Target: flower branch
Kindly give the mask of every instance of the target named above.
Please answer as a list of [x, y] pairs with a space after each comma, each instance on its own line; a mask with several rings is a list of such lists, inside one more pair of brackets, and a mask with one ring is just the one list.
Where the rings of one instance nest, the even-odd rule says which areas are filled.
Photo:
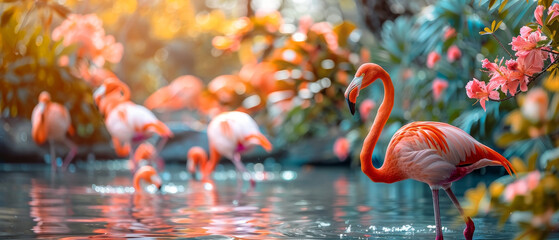
[[[557, 64], [559, 63], [559, 58], [556, 58], [555, 61], [554, 61], [545, 67], [542, 71], [535, 74], [530, 77], [529, 76], [529, 80], [527, 84], [529, 86], [534, 82], [538, 79], [537, 78], [547, 71], [552, 65]], [[515, 97], [515, 95], [522, 92], [521, 90], [517, 90], [515, 94], [512, 94], [504, 98], [500, 99], [489, 99], [490, 101], [497, 102], [502, 102], [510, 99]]]

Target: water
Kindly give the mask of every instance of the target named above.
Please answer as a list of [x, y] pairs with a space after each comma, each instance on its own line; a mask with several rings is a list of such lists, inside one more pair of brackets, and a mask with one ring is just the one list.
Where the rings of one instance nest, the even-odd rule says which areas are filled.
[[[201, 182], [190, 179], [183, 166], [167, 166], [167, 171], [162, 174], [164, 185], [161, 193], [134, 193], [130, 172], [120, 169], [124, 163], [112, 162], [81, 164], [71, 172], [51, 176], [48, 166], [0, 165], [0, 238], [121, 238], [126, 237], [163, 238], [228, 239], [234, 238], [253, 239], [294, 238], [302, 239], [434, 239], [434, 222], [431, 193], [427, 185], [409, 180], [389, 185], [370, 182], [367, 177], [358, 170], [304, 167], [300, 169], [286, 170], [277, 166], [265, 169], [259, 164], [248, 167], [256, 170], [257, 185], [252, 190], [246, 181], [240, 188], [235, 179], [235, 173], [228, 167], [219, 167], [213, 182]], [[512, 239], [519, 229], [515, 224], [507, 223], [500, 229], [495, 218], [473, 218], [476, 225], [475, 239]], [[444, 236], [448, 239], [463, 239], [462, 232], [465, 226], [451, 202], [445, 194], [441, 193], [441, 209]], [[497, 177], [485, 177], [473, 176], [461, 180], [453, 187], [460, 200], [465, 186], [475, 186], [480, 179], [487, 182]], [[155, 190], [147, 187], [145, 191]]]

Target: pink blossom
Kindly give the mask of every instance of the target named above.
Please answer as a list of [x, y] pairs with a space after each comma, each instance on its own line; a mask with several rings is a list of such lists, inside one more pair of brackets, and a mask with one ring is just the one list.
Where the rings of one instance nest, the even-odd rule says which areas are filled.
[[447, 54], [447, 58], [450, 63], [451, 63], [457, 60], [461, 57], [461, 52], [459, 48], [455, 45], [451, 45], [453, 46], [449, 47]]
[[[553, 19], [559, 15], [559, 3], [554, 3], [548, 10], [548, 15], [551, 15], [549, 22], [553, 21], [551, 20]], [[542, 25], [541, 22], [540, 25]]]
[[534, 12], [534, 16], [536, 20], [540, 26], [543, 26], [542, 18], [543, 16], [543, 11], [545, 7], [541, 5], [538, 5], [535, 10]]
[[105, 63], [105, 60], [114, 63], [119, 62], [122, 56], [123, 48], [121, 44], [116, 42], [113, 36], [109, 35], [105, 35], [105, 32], [102, 26], [102, 21], [94, 14], [83, 15], [75, 14], [70, 14], [60, 25], [53, 30], [52, 35], [53, 40], [57, 41], [62, 39], [64, 47], [74, 44], [78, 44], [77, 57], [86, 57], [91, 59], [96, 65], [101, 66]]
[[544, 60], [546, 60], [548, 56], [545, 51], [541, 51], [541, 46], [539, 49], [537, 46], [539, 41], [547, 40], [547, 37], [543, 36], [540, 30], [533, 31], [531, 32], [525, 29], [528, 27], [523, 27], [521, 30], [521, 35], [517, 37], [513, 37], [511, 44], [514, 51], [516, 51], [515, 55], [520, 59], [523, 59], [526, 70], [530, 71], [534, 73], [542, 70], [544, 65]]
[[313, 24], [310, 29], [310, 31], [314, 32], [320, 35], [323, 35], [326, 41], [328, 48], [332, 51], [334, 51], [338, 49], [338, 38], [337, 34], [333, 31], [333, 28], [331, 24], [327, 22], [320, 22]]
[[505, 200], [510, 201], [514, 200], [515, 197], [521, 195], [525, 195], [537, 187], [539, 183], [541, 176], [539, 171], [534, 171], [529, 173], [523, 178], [517, 180], [510, 184], [505, 188], [504, 193]]
[[485, 105], [485, 101], [489, 100], [489, 98], [495, 100], [499, 99], [499, 93], [495, 90], [498, 86], [498, 84], [491, 82], [486, 86], [485, 82], [480, 81], [475, 78], [473, 78], [473, 80], [469, 82], [468, 83], [465, 88], [466, 88], [467, 94], [469, 98], [474, 98], [479, 100], [481, 105], [484, 110], [486, 110]]
[[439, 100], [442, 94], [447, 88], [448, 87], [448, 83], [446, 80], [437, 78], [433, 80], [432, 87], [433, 95], [435, 100]]
[[373, 100], [369, 99], [366, 99], [360, 104], [359, 109], [360, 116], [363, 121], [365, 121], [370, 117], [370, 113], [374, 108], [376, 104]]
[[340, 161], [342, 161], [346, 160], [349, 155], [350, 147], [349, 141], [344, 137], [339, 137], [335, 142], [333, 147], [333, 151]]
[[427, 67], [431, 69], [434, 68], [435, 65], [441, 58], [440, 54], [435, 51], [431, 51], [433, 52], [430, 52], [427, 58]]
[[456, 30], [452, 27], [448, 27], [445, 31], [443, 37], [444, 40], [446, 40], [452, 37], [456, 36]]
[[497, 85], [497, 86], [501, 86], [508, 82], [509, 78], [506, 66], [502, 66], [502, 60], [501, 60], [498, 65], [496, 62], [489, 62], [489, 60], [485, 58], [482, 62], [482, 67], [488, 70], [490, 78], [490, 83]]

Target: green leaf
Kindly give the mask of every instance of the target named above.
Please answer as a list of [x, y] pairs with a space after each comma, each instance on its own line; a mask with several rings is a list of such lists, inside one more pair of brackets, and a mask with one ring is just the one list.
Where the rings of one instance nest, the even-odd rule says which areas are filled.
[[537, 46], [536, 47], [538, 48], [543, 47], [548, 45], [551, 41], [552, 40], [548, 39], [546, 40], [542, 40], [537, 42]]
[[15, 5], [14, 7], [12, 7], [3, 12], [3, 13], [0, 19], [0, 27], [4, 27], [9, 21], [14, 14], [16, 9]]

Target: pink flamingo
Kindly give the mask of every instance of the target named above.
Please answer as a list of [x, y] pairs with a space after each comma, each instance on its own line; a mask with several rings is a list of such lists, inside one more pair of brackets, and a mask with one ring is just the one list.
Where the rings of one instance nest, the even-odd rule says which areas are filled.
[[148, 109], [153, 110], [155, 109], [165, 111], [175, 111], [183, 108], [194, 109], [199, 105], [199, 98], [204, 86], [201, 80], [195, 76], [185, 75], [186, 76], [181, 76], [172, 81], [169, 85], [161, 88], [156, 91], [145, 100], [144, 104]]
[[145, 143], [140, 144], [133, 154], [133, 158], [131, 159], [130, 160], [130, 167], [133, 172], [134, 172], [140, 167], [147, 164], [152, 164], [155, 160], [158, 165], [156, 166], [159, 170], [163, 170], [164, 166], [160, 164], [164, 161], [160, 159], [159, 158], [156, 153], [157, 153], [156, 149], [155, 148], [152, 144], [148, 142], [143, 142]]
[[465, 220], [466, 224], [464, 235], [466, 239], [472, 239], [475, 227], [471, 218], [465, 215], [457, 199], [451, 189], [451, 184], [473, 171], [486, 166], [503, 166], [510, 175], [515, 171], [508, 160], [493, 150], [480, 143], [461, 129], [455, 127], [445, 123], [435, 122], [415, 122], [407, 124], [397, 131], [390, 141], [383, 166], [377, 170], [372, 164], [372, 154], [384, 126], [388, 119], [394, 103], [394, 88], [389, 75], [381, 66], [367, 62], [360, 67], [346, 90], [345, 95], [352, 114], [355, 112], [355, 103], [360, 90], [368, 86], [377, 79], [381, 79], [384, 85], [385, 98], [379, 108], [371, 129], [364, 142], [362, 150], [360, 155], [362, 170], [372, 181], [377, 182], [391, 183], [410, 178], [427, 183], [432, 190], [436, 227], [436, 240], [443, 239], [440, 216], [438, 190], [443, 188]]
[[[219, 160], [220, 156], [224, 156], [233, 162], [238, 172], [243, 173], [247, 173], [246, 169], [241, 161], [241, 153], [251, 149], [254, 145], [259, 145], [269, 152], [272, 150], [272, 145], [264, 135], [260, 131], [255, 121], [246, 113], [235, 111], [220, 113], [209, 123], [207, 131], [210, 149], [210, 160], [203, 166], [202, 173], [204, 178], [208, 177], [210, 173], [214, 170]], [[253, 187], [255, 183], [251, 177], [250, 182]], [[201, 162], [206, 162], [202, 160]]]
[[149, 166], [142, 166], [134, 175], [133, 183], [136, 190], [136, 191], [141, 192], [143, 191], [141, 187], [140, 182], [142, 180], [147, 183], [149, 184], [153, 184], [160, 190], [162, 185], [162, 181], [160, 177], [158, 176], [157, 172], [153, 167]]
[[206, 165], [208, 161], [208, 157], [204, 149], [198, 146], [194, 146], [188, 151], [187, 156], [187, 169], [188, 171], [191, 175], [193, 179], [195, 178], [196, 168], [198, 165], [199, 170], [202, 171], [202, 176], [207, 177], [212, 173], [210, 172], [204, 172], [210, 170], [206, 168]]
[[112, 137], [113, 144], [115, 148], [117, 155], [122, 156], [130, 155], [132, 153], [131, 149], [131, 145], [135, 145], [148, 139], [155, 133], [159, 135], [162, 139], [157, 146], [157, 152], [160, 152], [166, 142], [173, 134], [165, 124], [158, 120], [152, 112], [146, 108], [128, 101], [129, 91], [127, 86], [118, 80], [114, 79], [107, 79], [103, 85], [99, 89], [95, 91], [94, 96], [99, 107], [100, 111], [104, 111], [106, 115], [105, 124]]
[[113, 109], [119, 104], [126, 101], [130, 101], [130, 90], [127, 85], [116, 78], [106, 78], [101, 86], [93, 93], [94, 100], [101, 114], [102, 114], [106, 117], [110, 112]]
[[65, 170], [77, 152], [77, 146], [70, 140], [66, 136], [66, 132], [73, 136], [75, 132], [71, 124], [70, 114], [66, 108], [60, 104], [51, 102], [50, 94], [44, 90], [39, 96], [39, 102], [35, 107], [32, 113], [32, 139], [38, 144], [42, 144], [47, 140], [49, 141], [52, 172], [56, 170], [55, 142], [60, 142], [66, 145], [70, 150], [63, 162], [62, 169]]

